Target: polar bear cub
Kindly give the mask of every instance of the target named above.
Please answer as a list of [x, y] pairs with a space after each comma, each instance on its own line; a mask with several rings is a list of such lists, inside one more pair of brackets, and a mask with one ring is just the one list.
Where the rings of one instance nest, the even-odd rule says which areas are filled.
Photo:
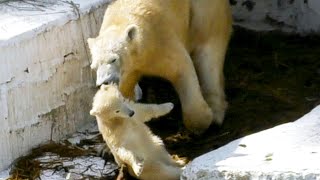
[[111, 151], [116, 161], [119, 166], [127, 166], [130, 175], [140, 179], [164, 179], [168, 180], [175, 179], [179, 179], [181, 170], [174, 162], [164, 147], [161, 139], [154, 135], [144, 123], [152, 118], [164, 115], [171, 111], [173, 107], [173, 103], [155, 104], [143, 104], [135, 103], [125, 100], [119, 91], [117, 86], [113, 84], [108, 85], [102, 85], [96, 94], [93, 101], [93, 106], [90, 114], [96, 117], [98, 124], [99, 130]]

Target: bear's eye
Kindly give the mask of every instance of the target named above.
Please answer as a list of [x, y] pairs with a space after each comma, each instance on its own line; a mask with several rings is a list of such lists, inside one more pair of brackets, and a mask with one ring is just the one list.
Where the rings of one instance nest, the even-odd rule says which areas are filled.
[[119, 113], [120, 111], [121, 110], [117, 110], [116, 113]]
[[110, 63], [114, 63], [117, 59], [118, 58], [113, 58], [110, 62]]

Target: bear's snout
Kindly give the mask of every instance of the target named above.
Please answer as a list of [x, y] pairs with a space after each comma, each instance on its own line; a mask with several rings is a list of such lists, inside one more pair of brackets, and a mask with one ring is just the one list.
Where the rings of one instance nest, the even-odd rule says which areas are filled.
[[136, 113], [134, 111], [130, 110], [129, 115], [128, 113], [129, 117], [131, 117]]

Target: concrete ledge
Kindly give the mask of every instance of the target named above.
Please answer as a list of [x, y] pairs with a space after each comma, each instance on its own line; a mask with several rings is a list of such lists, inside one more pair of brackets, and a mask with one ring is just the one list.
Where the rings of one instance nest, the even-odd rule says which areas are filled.
[[320, 180], [320, 105], [313, 110], [295, 122], [285, 124], [254, 134], [245, 137], [234, 141], [218, 149], [203, 155], [195, 159], [187, 166], [182, 175], [182, 179], [194, 180], [235, 179], [292, 179]]
[[59, 1], [48, 1], [40, 6], [19, 2], [12, 2], [0, 5], [0, 91], [0, 119], [2, 123], [0, 127], [0, 171], [8, 167], [13, 160], [25, 154], [33, 147], [50, 140], [57, 140], [73, 132], [92, 119], [88, 114], [94, 92], [94, 76], [89, 67], [89, 55], [85, 39], [98, 35], [104, 12], [110, 0], [74, 0], [72, 4]]

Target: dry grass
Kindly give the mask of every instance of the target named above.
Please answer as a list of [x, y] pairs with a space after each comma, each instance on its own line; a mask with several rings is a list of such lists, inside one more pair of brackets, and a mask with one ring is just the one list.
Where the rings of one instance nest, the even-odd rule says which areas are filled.
[[[10, 180], [14, 180], [27, 179], [31, 180], [36, 179], [40, 177], [41, 170], [49, 168], [52, 168], [51, 164], [41, 164], [36, 158], [40, 157], [44, 155], [49, 152], [52, 153], [59, 155], [61, 157], [73, 158], [81, 156], [85, 156], [93, 153], [90, 151], [83, 150], [77, 147], [53, 142], [49, 143], [41, 146], [32, 150], [32, 151], [29, 155], [21, 157], [15, 161], [15, 162], [10, 173], [11, 175], [12, 176], [8, 179]], [[58, 162], [51, 162], [52, 164]]]

